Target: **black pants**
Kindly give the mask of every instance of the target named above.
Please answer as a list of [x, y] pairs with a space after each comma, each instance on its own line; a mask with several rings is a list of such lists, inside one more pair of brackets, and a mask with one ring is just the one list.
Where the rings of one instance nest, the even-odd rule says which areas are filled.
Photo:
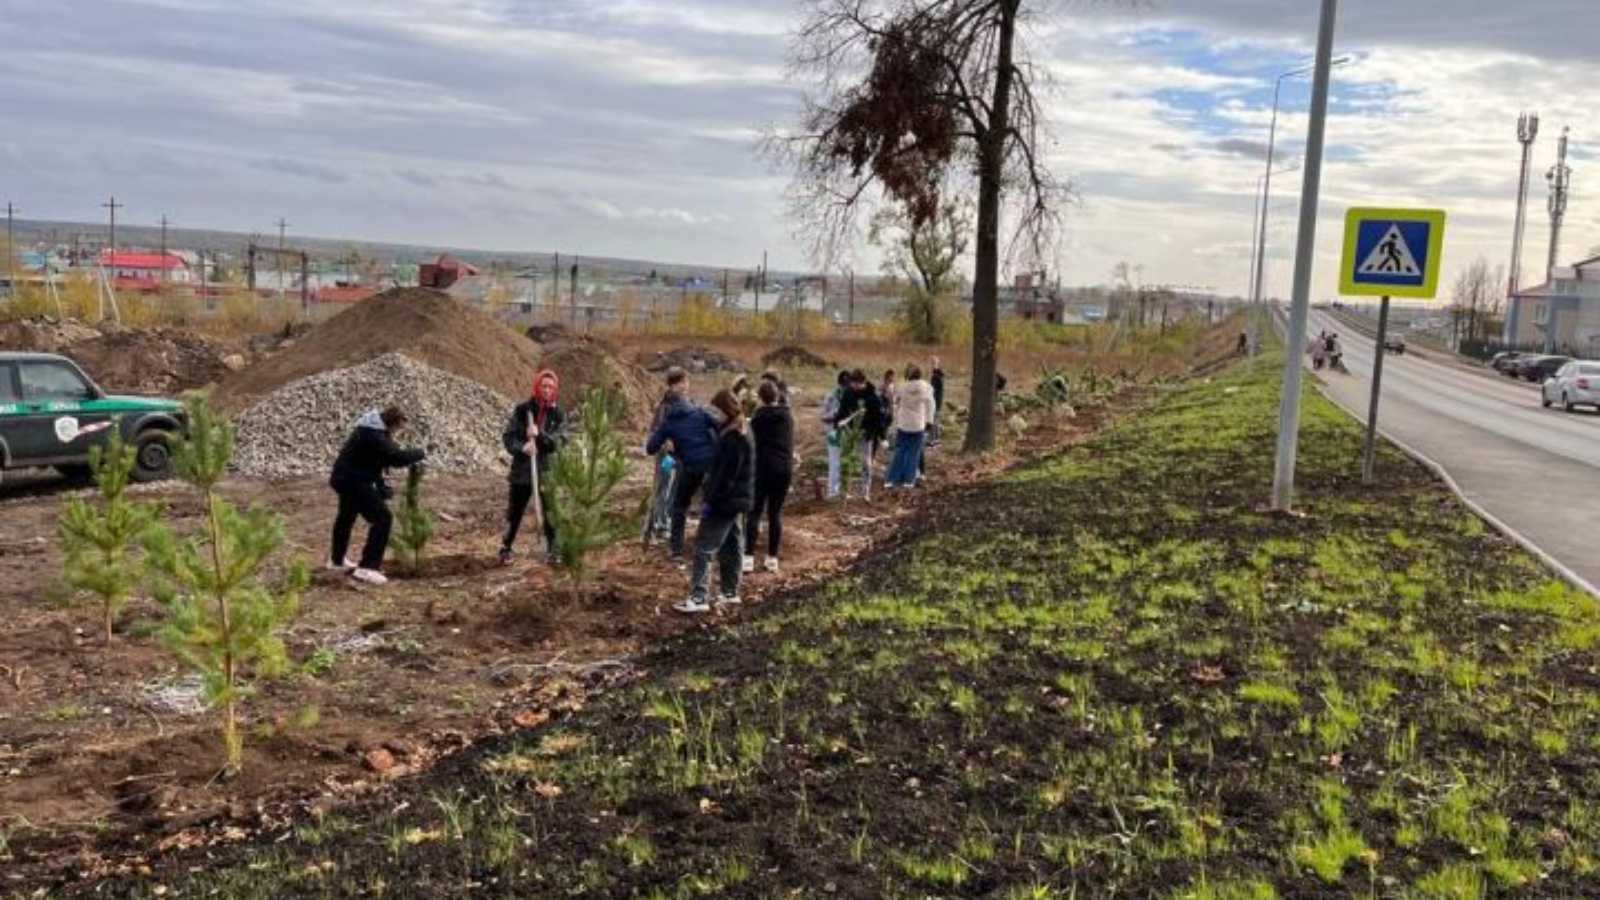
[[392, 514], [375, 484], [336, 487], [339, 499], [338, 509], [333, 528], [330, 560], [336, 564], [342, 562], [347, 554], [355, 521], [359, 517], [368, 523], [367, 536], [359, 563], [360, 568], [380, 570], [386, 550], [392, 526]]
[[694, 495], [699, 491], [707, 475], [707, 471], [682, 468], [679, 475], [672, 510], [669, 543], [669, 551], [674, 557], [683, 555], [687, 515], [688, 511]]
[[[502, 542], [502, 549], [510, 551], [519, 532], [521, 524], [533, 495], [533, 488], [531, 484], [518, 484], [514, 483], [510, 485], [506, 518], [506, 528]], [[551, 519], [547, 495], [541, 493], [542, 528], [547, 548], [553, 551], [555, 546], [555, 532]]]
[[753, 506], [746, 517], [745, 556], [753, 556], [757, 544], [761, 517], [764, 511], [768, 519], [767, 558], [779, 558], [782, 533], [782, 508], [792, 483], [792, 471], [770, 472], [757, 472], [755, 477]]

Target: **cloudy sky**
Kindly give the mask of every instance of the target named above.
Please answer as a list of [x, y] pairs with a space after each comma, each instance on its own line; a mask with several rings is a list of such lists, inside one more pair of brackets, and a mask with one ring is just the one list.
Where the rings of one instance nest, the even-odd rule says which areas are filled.
[[[787, 36], [798, 20], [799, 0], [223, 0], [0, 0], [0, 195], [32, 217], [95, 220], [108, 193], [126, 202], [125, 220], [267, 232], [281, 215], [301, 234], [440, 245], [620, 256], [737, 267], [754, 264], [768, 248], [774, 268], [805, 268], [804, 249], [784, 215], [787, 180], [754, 152], [758, 133], [793, 121], [798, 94], [785, 69]], [[1082, 204], [1070, 212], [1059, 265], [1067, 282], [1101, 283], [1118, 260], [1141, 266], [1146, 282], [1211, 286], [1229, 294], [1245, 290], [1253, 204], [1277, 74], [1306, 62], [1315, 33], [1317, 0], [1156, 0], [1135, 11], [1089, 0], [1044, 2], [1027, 38], [1051, 76], [1052, 166], [1081, 185]], [[1569, 259], [1600, 243], [1600, 107], [1594, 106], [1596, 0], [1343, 0], [1338, 48], [1354, 60], [1338, 73], [1323, 196], [1317, 295], [1331, 296], [1342, 210], [1351, 205], [1428, 205], [1451, 212], [1446, 273], [1482, 254], [1498, 265], [1507, 257], [1515, 190], [1517, 111], [1534, 107], [1543, 114], [1527, 265], [1540, 273], [1545, 252], [1544, 180], [1561, 126], [1573, 127], [1574, 190], [1565, 243]], [[1271, 211], [1269, 290], [1287, 294], [1299, 172], [1279, 177]], [[1285, 82], [1280, 165], [1300, 158], [1309, 84]]]

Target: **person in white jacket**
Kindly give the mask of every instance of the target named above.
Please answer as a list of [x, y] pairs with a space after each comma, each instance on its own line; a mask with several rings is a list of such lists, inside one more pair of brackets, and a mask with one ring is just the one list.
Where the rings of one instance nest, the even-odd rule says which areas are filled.
[[934, 393], [931, 385], [923, 379], [920, 367], [912, 363], [906, 367], [905, 382], [896, 388], [893, 409], [893, 425], [897, 433], [895, 445], [886, 480], [887, 488], [903, 487], [910, 488], [916, 485], [920, 461], [928, 427], [936, 413]]

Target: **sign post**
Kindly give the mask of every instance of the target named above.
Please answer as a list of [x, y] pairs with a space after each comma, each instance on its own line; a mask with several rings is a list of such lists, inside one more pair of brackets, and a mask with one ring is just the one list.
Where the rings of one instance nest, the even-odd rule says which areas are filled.
[[1392, 296], [1432, 299], [1437, 293], [1446, 214], [1438, 210], [1356, 208], [1348, 211], [1340, 289], [1345, 295], [1381, 296], [1362, 468], [1363, 482], [1371, 482], [1374, 471], [1378, 414], [1387, 337], [1390, 301]]

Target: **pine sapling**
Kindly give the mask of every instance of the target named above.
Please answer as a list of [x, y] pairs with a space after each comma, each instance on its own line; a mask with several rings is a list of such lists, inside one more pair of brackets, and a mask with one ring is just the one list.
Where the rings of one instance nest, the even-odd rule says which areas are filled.
[[157, 519], [156, 505], [134, 501], [125, 496], [135, 462], [135, 449], [124, 444], [114, 426], [108, 444], [90, 450], [90, 461], [101, 502], [95, 506], [79, 496], [69, 499], [62, 511], [57, 528], [64, 553], [63, 581], [69, 588], [98, 599], [106, 643], [112, 642], [115, 617], [140, 584], [142, 569], [136, 553], [137, 544]]
[[581, 432], [554, 456], [547, 478], [548, 515], [555, 531], [555, 551], [575, 590], [589, 577], [591, 553], [637, 533], [645, 508], [632, 512], [619, 512], [612, 507], [615, 494], [630, 472], [630, 459], [617, 431], [612, 406], [604, 389], [591, 389], [579, 411]]
[[423, 553], [434, 532], [435, 524], [433, 516], [422, 500], [421, 489], [423, 470], [422, 465], [412, 465], [408, 470], [405, 489], [396, 518], [393, 539], [398, 560], [413, 573], [420, 571], [423, 560]]
[[218, 419], [201, 396], [187, 400], [188, 432], [174, 447], [174, 472], [202, 493], [204, 512], [200, 533], [181, 539], [160, 524], [149, 531], [145, 546], [156, 577], [155, 594], [170, 614], [159, 635], [180, 660], [202, 676], [206, 701], [220, 710], [226, 756], [225, 773], [237, 773], [242, 766], [243, 744], [237, 713], [238, 703], [249, 695], [252, 678], [279, 675], [287, 668], [287, 654], [280, 634], [297, 609], [299, 593], [309, 584], [309, 567], [300, 559], [289, 563], [283, 583], [275, 590], [264, 583], [261, 571], [284, 541], [282, 518], [257, 504], [242, 513], [217, 493], [233, 450], [232, 426]]

